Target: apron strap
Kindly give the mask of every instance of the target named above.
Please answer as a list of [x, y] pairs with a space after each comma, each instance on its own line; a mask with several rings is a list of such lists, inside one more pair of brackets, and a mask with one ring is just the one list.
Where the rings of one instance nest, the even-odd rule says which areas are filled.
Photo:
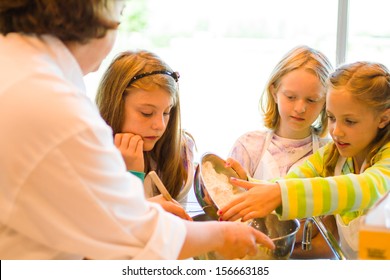
[[314, 133], [312, 133], [312, 149], [314, 154], [320, 147], [319, 141], [319, 137]]
[[259, 164], [264, 155], [265, 151], [269, 149], [268, 148], [271, 142], [273, 135], [273, 131], [270, 130], [266, 132], [266, 135], [264, 143], [262, 149], [260, 150], [260, 154], [258, 158], [256, 163], [255, 164], [254, 173], [252, 174], [255, 174]]
[[342, 174], [342, 169], [346, 161], [346, 158], [341, 156], [339, 156], [338, 160], [335, 167], [334, 176], [338, 176]]

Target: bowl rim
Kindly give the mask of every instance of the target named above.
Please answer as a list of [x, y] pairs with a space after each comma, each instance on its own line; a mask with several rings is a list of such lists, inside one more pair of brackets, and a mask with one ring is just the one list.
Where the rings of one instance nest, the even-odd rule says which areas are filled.
[[[281, 220], [281, 222], [292, 222], [296, 224], [297, 225], [296, 229], [291, 232], [288, 234], [282, 236], [271, 238], [269, 238], [273, 241], [277, 241], [282, 239], [286, 239], [284, 238], [289, 237], [296, 234], [299, 231], [300, 227], [300, 223], [298, 219], [290, 219], [288, 220]], [[266, 216], [271, 215], [273, 215], [278, 216], [278, 215], [274, 213], [271, 213]], [[253, 219], [258, 219], [256, 218], [255, 218]], [[262, 218], [264, 218], [263, 216]]]

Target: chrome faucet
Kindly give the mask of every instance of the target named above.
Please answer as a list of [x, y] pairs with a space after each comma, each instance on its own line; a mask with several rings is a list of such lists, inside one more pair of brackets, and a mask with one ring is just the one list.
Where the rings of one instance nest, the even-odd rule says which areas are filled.
[[320, 217], [311, 217], [306, 219], [304, 226], [302, 240], [302, 248], [305, 252], [306, 251], [311, 249], [311, 244], [312, 232], [313, 222], [316, 224], [320, 232], [326, 241], [328, 245], [337, 259], [340, 260], [344, 260], [347, 258], [346, 257], [334, 235], [326, 228]]

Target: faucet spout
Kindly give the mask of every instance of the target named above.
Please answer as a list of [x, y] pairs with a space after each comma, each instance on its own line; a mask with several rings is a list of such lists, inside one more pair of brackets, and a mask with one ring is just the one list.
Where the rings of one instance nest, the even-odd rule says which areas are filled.
[[313, 220], [312, 218], [308, 218], [305, 222], [303, 231], [302, 242], [301, 241], [302, 246], [302, 250], [306, 251], [311, 250], [312, 246], [311, 244], [312, 234]]
[[311, 249], [311, 245], [312, 231], [313, 223], [315, 223], [334, 255], [338, 260], [344, 260], [347, 258], [346, 257], [334, 235], [327, 229], [325, 225], [322, 221], [320, 217], [311, 217], [306, 219], [306, 221], [304, 225], [302, 241], [302, 249], [305, 250], [309, 250]]

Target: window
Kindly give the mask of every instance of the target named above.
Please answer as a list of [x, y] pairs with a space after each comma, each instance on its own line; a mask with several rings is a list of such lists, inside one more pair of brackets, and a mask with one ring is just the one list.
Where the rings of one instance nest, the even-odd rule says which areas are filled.
[[[129, 20], [123, 22], [116, 45], [97, 73], [89, 74], [85, 79], [89, 96], [94, 99], [97, 85], [102, 74], [115, 54], [123, 50], [144, 48], [157, 53], [176, 71], [180, 73], [180, 88], [182, 112], [182, 127], [188, 130], [196, 139], [199, 156], [206, 152], [214, 152], [225, 159], [235, 140], [245, 132], [262, 128], [262, 117], [258, 109], [258, 102], [268, 77], [274, 66], [286, 52], [297, 45], [305, 44], [323, 51], [336, 67], [336, 54], [339, 0], [319, 1], [305, 0], [279, 0], [269, 1], [247, 0], [199, 0], [195, 1], [171, 0], [131, 0], [125, 12]], [[373, 0], [368, 3], [362, 0], [349, 1], [347, 48], [346, 61], [363, 60], [375, 60], [386, 64], [390, 58], [390, 26], [384, 23], [388, 5], [386, 0]], [[348, 4], [347, 0], [339, 1]]]
[[369, 2], [362, 0], [349, 1], [349, 14], [348, 37], [346, 61], [351, 62], [359, 60], [368, 60], [382, 63], [388, 67], [390, 67], [390, 26], [386, 21], [390, 6], [390, 2], [385, 0], [374, 0]]

